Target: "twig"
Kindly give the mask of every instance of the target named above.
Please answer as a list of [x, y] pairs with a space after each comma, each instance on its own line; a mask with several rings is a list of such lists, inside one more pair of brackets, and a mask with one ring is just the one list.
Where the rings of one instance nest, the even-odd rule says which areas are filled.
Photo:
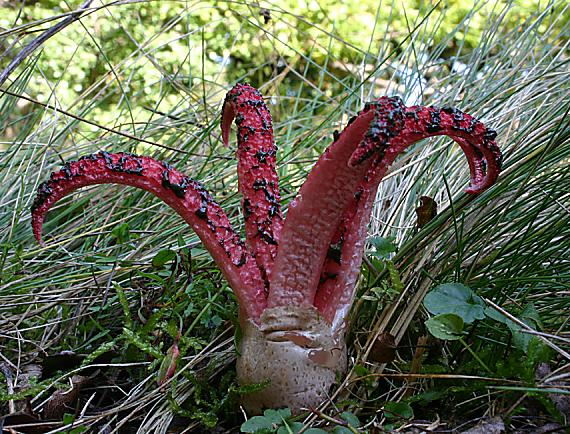
[[454, 374], [431, 374], [409, 373], [375, 373], [371, 374], [356, 377], [349, 380], [350, 383], [361, 381], [368, 378], [388, 378], [403, 379], [409, 381], [414, 381], [420, 379], [441, 379], [464, 380], [484, 381], [505, 383], [522, 385], [522, 382], [518, 380], [512, 380], [501, 378]]
[[[13, 379], [11, 371], [8, 366], [8, 365], [4, 363], [0, 363], [0, 370], [3, 374], [6, 380], [7, 389], [8, 395], [14, 395]], [[15, 404], [13, 398], [8, 401], [8, 408], [9, 414], [15, 413]]]
[[[359, 434], [360, 432], [359, 430], [355, 428], [347, 422], [343, 420], [339, 420], [327, 415], [319, 410], [310, 408], [309, 410], [314, 414], [321, 418], [325, 420], [346, 428], [350, 431], [355, 434]], [[300, 432], [301, 433], [305, 432], [307, 428], [303, 428]]]
[[32, 53], [51, 37], [66, 27], [79, 19], [94, 0], [86, 0], [77, 11], [73, 13], [55, 25], [44, 32], [39, 36], [33, 40], [21, 51], [13, 59], [0, 75], [0, 86], [3, 85], [14, 70]]
[[[502, 314], [522, 328], [521, 332], [531, 332], [535, 330], [526, 324], [515, 317], [505, 310], [488, 299], [484, 298], [482, 299], [493, 308]], [[570, 354], [544, 337], [542, 334], [533, 334], [539, 339], [548, 346], [555, 350], [561, 355], [570, 361]]]

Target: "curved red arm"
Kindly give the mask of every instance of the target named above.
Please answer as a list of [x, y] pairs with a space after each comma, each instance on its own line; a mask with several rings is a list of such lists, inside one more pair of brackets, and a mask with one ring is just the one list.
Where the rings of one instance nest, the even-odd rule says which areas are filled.
[[[498, 147], [495, 142], [496, 132], [488, 128], [474, 117], [455, 108], [447, 108], [415, 106], [407, 108], [402, 105], [404, 112], [405, 118], [403, 127], [394, 132], [390, 140], [390, 145], [385, 151], [390, 154], [389, 159], [392, 159], [412, 144], [429, 137], [440, 135], [447, 135], [456, 141], [466, 154], [471, 174], [471, 183], [466, 192], [472, 194], [476, 194], [490, 187], [496, 180], [501, 169], [502, 161], [502, 156]], [[376, 151], [376, 144], [372, 142], [362, 142], [351, 156], [349, 163], [351, 166], [358, 165]], [[385, 99], [381, 98], [376, 104], [383, 104]], [[388, 129], [394, 130], [389, 124]]]
[[166, 163], [157, 161], [151, 158], [124, 153], [113, 154], [101, 152], [82, 158], [78, 161], [65, 164], [61, 170], [51, 174], [50, 180], [41, 184], [32, 207], [32, 226], [35, 237], [42, 244], [41, 235], [44, 218], [48, 210], [61, 198], [80, 187], [97, 184], [122, 184], [137, 187], [152, 193], [170, 206], [190, 225], [200, 238], [222, 271], [234, 291], [245, 314], [256, 321], [266, 306], [266, 299], [263, 282], [255, 262], [237, 233], [233, 229], [225, 213], [200, 183], [187, 177]]
[[[344, 212], [343, 218], [329, 249], [329, 254], [324, 264], [314, 304], [329, 322], [338, 325], [343, 321], [352, 300], [365, 245], [366, 231], [377, 189], [388, 168], [399, 154], [406, 148], [419, 140], [436, 135], [448, 135], [458, 143], [466, 155], [471, 173], [471, 182], [466, 192], [472, 194], [480, 193], [491, 186], [497, 179], [502, 163], [502, 156], [495, 141], [496, 133], [471, 116], [456, 109], [431, 107], [412, 107], [404, 109], [405, 120], [404, 127], [392, 139], [387, 149], [376, 157], [376, 161], [361, 183], [354, 197]], [[368, 145], [362, 142], [351, 158], [352, 164], [357, 164], [362, 155], [376, 151]]]
[[454, 109], [440, 109], [433, 107], [405, 107], [400, 99], [385, 97], [374, 103], [369, 103], [347, 127], [319, 160], [292, 205], [282, 234], [281, 249], [277, 257], [268, 306], [291, 304], [315, 304], [331, 323], [338, 310], [349, 306], [362, 257], [367, 227], [377, 187], [392, 162], [405, 148], [421, 139], [436, 135], [448, 135], [458, 142], [467, 156], [471, 173], [471, 185], [466, 191], [473, 194], [484, 190], [494, 183], [500, 170], [502, 157], [494, 140], [496, 134], [471, 116]]
[[237, 150], [239, 191], [242, 195], [242, 205], [245, 222], [246, 239], [267, 283], [271, 274], [274, 259], [277, 253], [278, 244], [283, 223], [276, 167], [276, 146], [274, 141], [271, 116], [258, 90], [247, 84], [236, 84], [226, 96], [223, 107], [221, 127], [224, 144], [228, 146], [231, 123], [236, 120], [238, 146]]

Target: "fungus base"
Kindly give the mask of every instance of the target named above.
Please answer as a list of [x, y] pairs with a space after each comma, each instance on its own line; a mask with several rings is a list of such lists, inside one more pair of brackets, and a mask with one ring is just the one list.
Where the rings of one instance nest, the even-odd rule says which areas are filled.
[[329, 390], [335, 382], [337, 373], [344, 373], [346, 369], [346, 345], [342, 334], [335, 335], [332, 329], [314, 307], [281, 306], [264, 310], [259, 325], [250, 320], [243, 321], [243, 338], [240, 344], [240, 354], [237, 361], [237, 369], [238, 381], [243, 385], [265, 382], [269, 380], [268, 386], [257, 392], [244, 395], [241, 402], [249, 412], [259, 414], [265, 408], [289, 407], [295, 413], [307, 408], [314, 408], [327, 399]]

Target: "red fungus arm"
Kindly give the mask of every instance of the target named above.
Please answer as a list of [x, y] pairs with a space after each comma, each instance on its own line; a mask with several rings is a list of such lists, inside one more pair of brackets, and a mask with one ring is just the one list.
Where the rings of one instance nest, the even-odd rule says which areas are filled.
[[367, 230], [378, 186], [371, 176], [379, 169], [373, 166], [369, 171], [370, 178], [361, 183], [349, 205], [345, 210], [340, 224], [327, 253], [315, 298], [314, 305], [335, 331], [344, 327], [344, 322], [352, 303], [356, 284], [359, 274], [367, 236]]
[[280, 207], [280, 199], [276, 167], [276, 146], [274, 141], [271, 116], [260, 93], [250, 85], [237, 83], [226, 96], [223, 107], [221, 127], [224, 144], [228, 146], [231, 123], [235, 119], [237, 130], [238, 150], [237, 148], [239, 190], [242, 195], [242, 206], [245, 223], [246, 239], [266, 281], [269, 280], [274, 259], [277, 253], [277, 247], [283, 223], [283, 219]]
[[[454, 108], [446, 108], [414, 106], [405, 109], [405, 125], [391, 143], [387, 152], [395, 157], [413, 143], [426, 138], [439, 135], [447, 135], [456, 141], [464, 151], [468, 160], [471, 174], [471, 183], [466, 192], [472, 194], [478, 193], [490, 187], [496, 180], [501, 169], [502, 156], [495, 141], [496, 133], [493, 129], [487, 129], [485, 125], [472, 116]], [[374, 151], [373, 144], [361, 143], [350, 159], [349, 165], [356, 165], [368, 157]]]
[[[466, 192], [472, 194], [480, 193], [495, 182], [501, 167], [502, 157], [499, 149], [494, 140], [496, 133], [471, 116], [456, 109], [441, 109], [434, 107], [412, 107], [405, 110], [406, 119], [404, 128], [400, 132], [398, 136], [393, 138], [383, 158], [378, 158], [360, 185], [355, 197], [345, 211], [343, 218], [331, 245], [337, 248], [333, 256], [328, 255], [321, 274], [321, 281], [315, 299], [315, 305], [333, 327], [341, 326], [352, 301], [363, 253], [366, 236], [366, 231], [377, 189], [388, 168], [399, 154], [407, 147], [421, 139], [436, 135], [448, 135], [458, 143], [466, 155], [471, 173], [471, 182]], [[361, 144], [358, 150], [353, 154], [352, 161], [358, 161], [358, 154], [363, 155], [366, 150], [365, 144]], [[338, 244], [338, 239], [342, 239], [342, 243]]]
[[[338, 138], [322, 155], [301, 188], [295, 200], [290, 204], [286, 221], [281, 236], [280, 245], [274, 266], [268, 303], [269, 307], [287, 305], [312, 306], [329, 245], [342, 218], [344, 210], [348, 207], [358, 186], [370, 167], [370, 161], [349, 167], [348, 162], [360, 143], [371, 147], [377, 154], [381, 154], [393, 136], [397, 136], [404, 125], [404, 107], [399, 99], [384, 98], [381, 103], [367, 104], [362, 112], [352, 120]], [[373, 155], [372, 150], [367, 156]]]
[[238, 235], [233, 229], [225, 213], [200, 183], [187, 177], [166, 163], [157, 161], [149, 157], [143, 157], [125, 153], [113, 154], [101, 152], [73, 162], [66, 163], [61, 170], [51, 174], [50, 180], [41, 184], [32, 207], [32, 225], [35, 238], [42, 244], [41, 235], [44, 218], [49, 209], [60, 199], [78, 188], [90, 185], [111, 183], [128, 185], [143, 189], [154, 194], [175, 210], [196, 232], [222, 271], [236, 295], [244, 313], [257, 322], [266, 305], [263, 282], [255, 262]]

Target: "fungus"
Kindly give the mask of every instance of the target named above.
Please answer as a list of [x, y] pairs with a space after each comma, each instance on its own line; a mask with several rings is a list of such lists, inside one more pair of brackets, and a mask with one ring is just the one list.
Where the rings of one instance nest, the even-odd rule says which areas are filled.
[[211, 254], [238, 298], [243, 336], [238, 349], [237, 373], [240, 384], [270, 382], [263, 390], [243, 396], [243, 404], [250, 412], [259, 413], [263, 408], [288, 406], [294, 412], [319, 405], [326, 397], [338, 374], [346, 370], [345, 322], [353, 300], [365, 243], [367, 227], [379, 183], [395, 158], [411, 144], [430, 136], [447, 135], [457, 142], [467, 157], [472, 179], [466, 193], [477, 194], [490, 187], [496, 180], [501, 167], [501, 154], [495, 142], [496, 133], [471, 116], [456, 109], [418, 106], [406, 107], [399, 98], [383, 97], [365, 106], [349, 123], [319, 159], [295, 198], [289, 205], [287, 219], [282, 217], [276, 167], [276, 151], [270, 114], [259, 91], [246, 84], [237, 84], [227, 95], [223, 105], [221, 126], [223, 143], [228, 145], [231, 124], [235, 120], [237, 127], [238, 180], [245, 225], [246, 245], [233, 229], [226, 215], [200, 183], [183, 175], [168, 164], [151, 158], [124, 153], [113, 154], [102, 152], [66, 164], [39, 187], [32, 209], [32, 225], [35, 236], [41, 244], [42, 223], [49, 208], [66, 194], [83, 186], [107, 183], [131, 185], [153, 193], [175, 210], [195, 231]]

